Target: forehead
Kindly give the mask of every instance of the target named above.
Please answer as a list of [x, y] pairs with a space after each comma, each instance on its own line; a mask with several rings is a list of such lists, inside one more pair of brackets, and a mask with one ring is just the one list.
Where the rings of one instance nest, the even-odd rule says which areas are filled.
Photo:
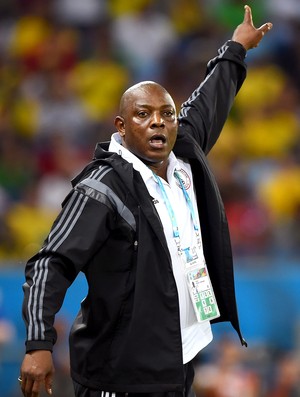
[[174, 102], [172, 98], [168, 92], [164, 89], [158, 85], [148, 85], [150, 86], [145, 86], [137, 88], [129, 94], [128, 103], [132, 106], [140, 106], [161, 107], [171, 107], [175, 108]]

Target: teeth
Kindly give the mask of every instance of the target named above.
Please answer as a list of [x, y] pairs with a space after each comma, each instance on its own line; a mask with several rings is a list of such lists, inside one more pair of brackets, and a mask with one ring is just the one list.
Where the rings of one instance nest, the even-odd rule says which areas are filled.
[[165, 139], [164, 138], [154, 137], [156, 138], [152, 138], [151, 141], [152, 142], [160, 143], [161, 144], [165, 142]]
[[159, 139], [153, 139], [152, 138], [151, 143], [158, 144], [163, 144], [163, 140]]

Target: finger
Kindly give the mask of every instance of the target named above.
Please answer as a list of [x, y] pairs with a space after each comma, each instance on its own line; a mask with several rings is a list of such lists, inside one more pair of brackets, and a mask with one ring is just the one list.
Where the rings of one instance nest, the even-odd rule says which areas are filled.
[[27, 378], [23, 378], [22, 385], [22, 391], [25, 397], [29, 397], [33, 395], [32, 392], [32, 390], [34, 382], [31, 380]]
[[20, 383], [21, 390], [24, 396], [25, 396], [26, 383], [26, 379], [22, 378], [21, 377], [22, 381]]
[[38, 397], [40, 393], [41, 383], [40, 381], [36, 381], [32, 379], [28, 378], [23, 378], [22, 384], [21, 388], [24, 396], [27, 397]]
[[243, 22], [248, 24], [253, 25], [252, 13], [251, 8], [247, 5], [245, 5], [244, 8], [245, 11], [244, 16], [244, 20]]
[[273, 25], [273, 24], [269, 22], [267, 23], [266, 23], [259, 28], [258, 31], [259, 29], [262, 33], [263, 31], [263, 35], [268, 32], [268, 31], [272, 29]]
[[52, 395], [52, 377], [48, 376], [47, 378], [46, 376], [45, 383], [45, 387], [47, 394]]
[[42, 384], [42, 382], [37, 380], [33, 382], [32, 390], [32, 394], [29, 396], [33, 397], [37, 397], [39, 396]]

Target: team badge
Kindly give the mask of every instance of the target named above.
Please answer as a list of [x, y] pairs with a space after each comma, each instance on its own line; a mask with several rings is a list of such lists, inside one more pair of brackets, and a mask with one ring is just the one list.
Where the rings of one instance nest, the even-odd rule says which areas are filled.
[[[190, 188], [191, 184], [191, 180], [187, 172], [181, 168], [181, 169], [177, 171], [177, 173], [179, 176], [186, 190], [188, 190]], [[176, 182], [179, 187], [181, 187], [180, 184], [180, 183], [177, 179]]]

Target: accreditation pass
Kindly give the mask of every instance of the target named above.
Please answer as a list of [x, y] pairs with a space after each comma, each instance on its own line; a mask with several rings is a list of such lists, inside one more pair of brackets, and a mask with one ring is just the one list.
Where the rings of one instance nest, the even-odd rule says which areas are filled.
[[[191, 267], [191, 262], [187, 267], [186, 276], [188, 287], [195, 312], [198, 322], [215, 319], [220, 316], [219, 308], [216, 301], [208, 271], [205, 263], [199, 266], [199, 262], [198, 261], [193, 261], [194, 262]], [[195, 262], [198, 263], [195, 267]]]

